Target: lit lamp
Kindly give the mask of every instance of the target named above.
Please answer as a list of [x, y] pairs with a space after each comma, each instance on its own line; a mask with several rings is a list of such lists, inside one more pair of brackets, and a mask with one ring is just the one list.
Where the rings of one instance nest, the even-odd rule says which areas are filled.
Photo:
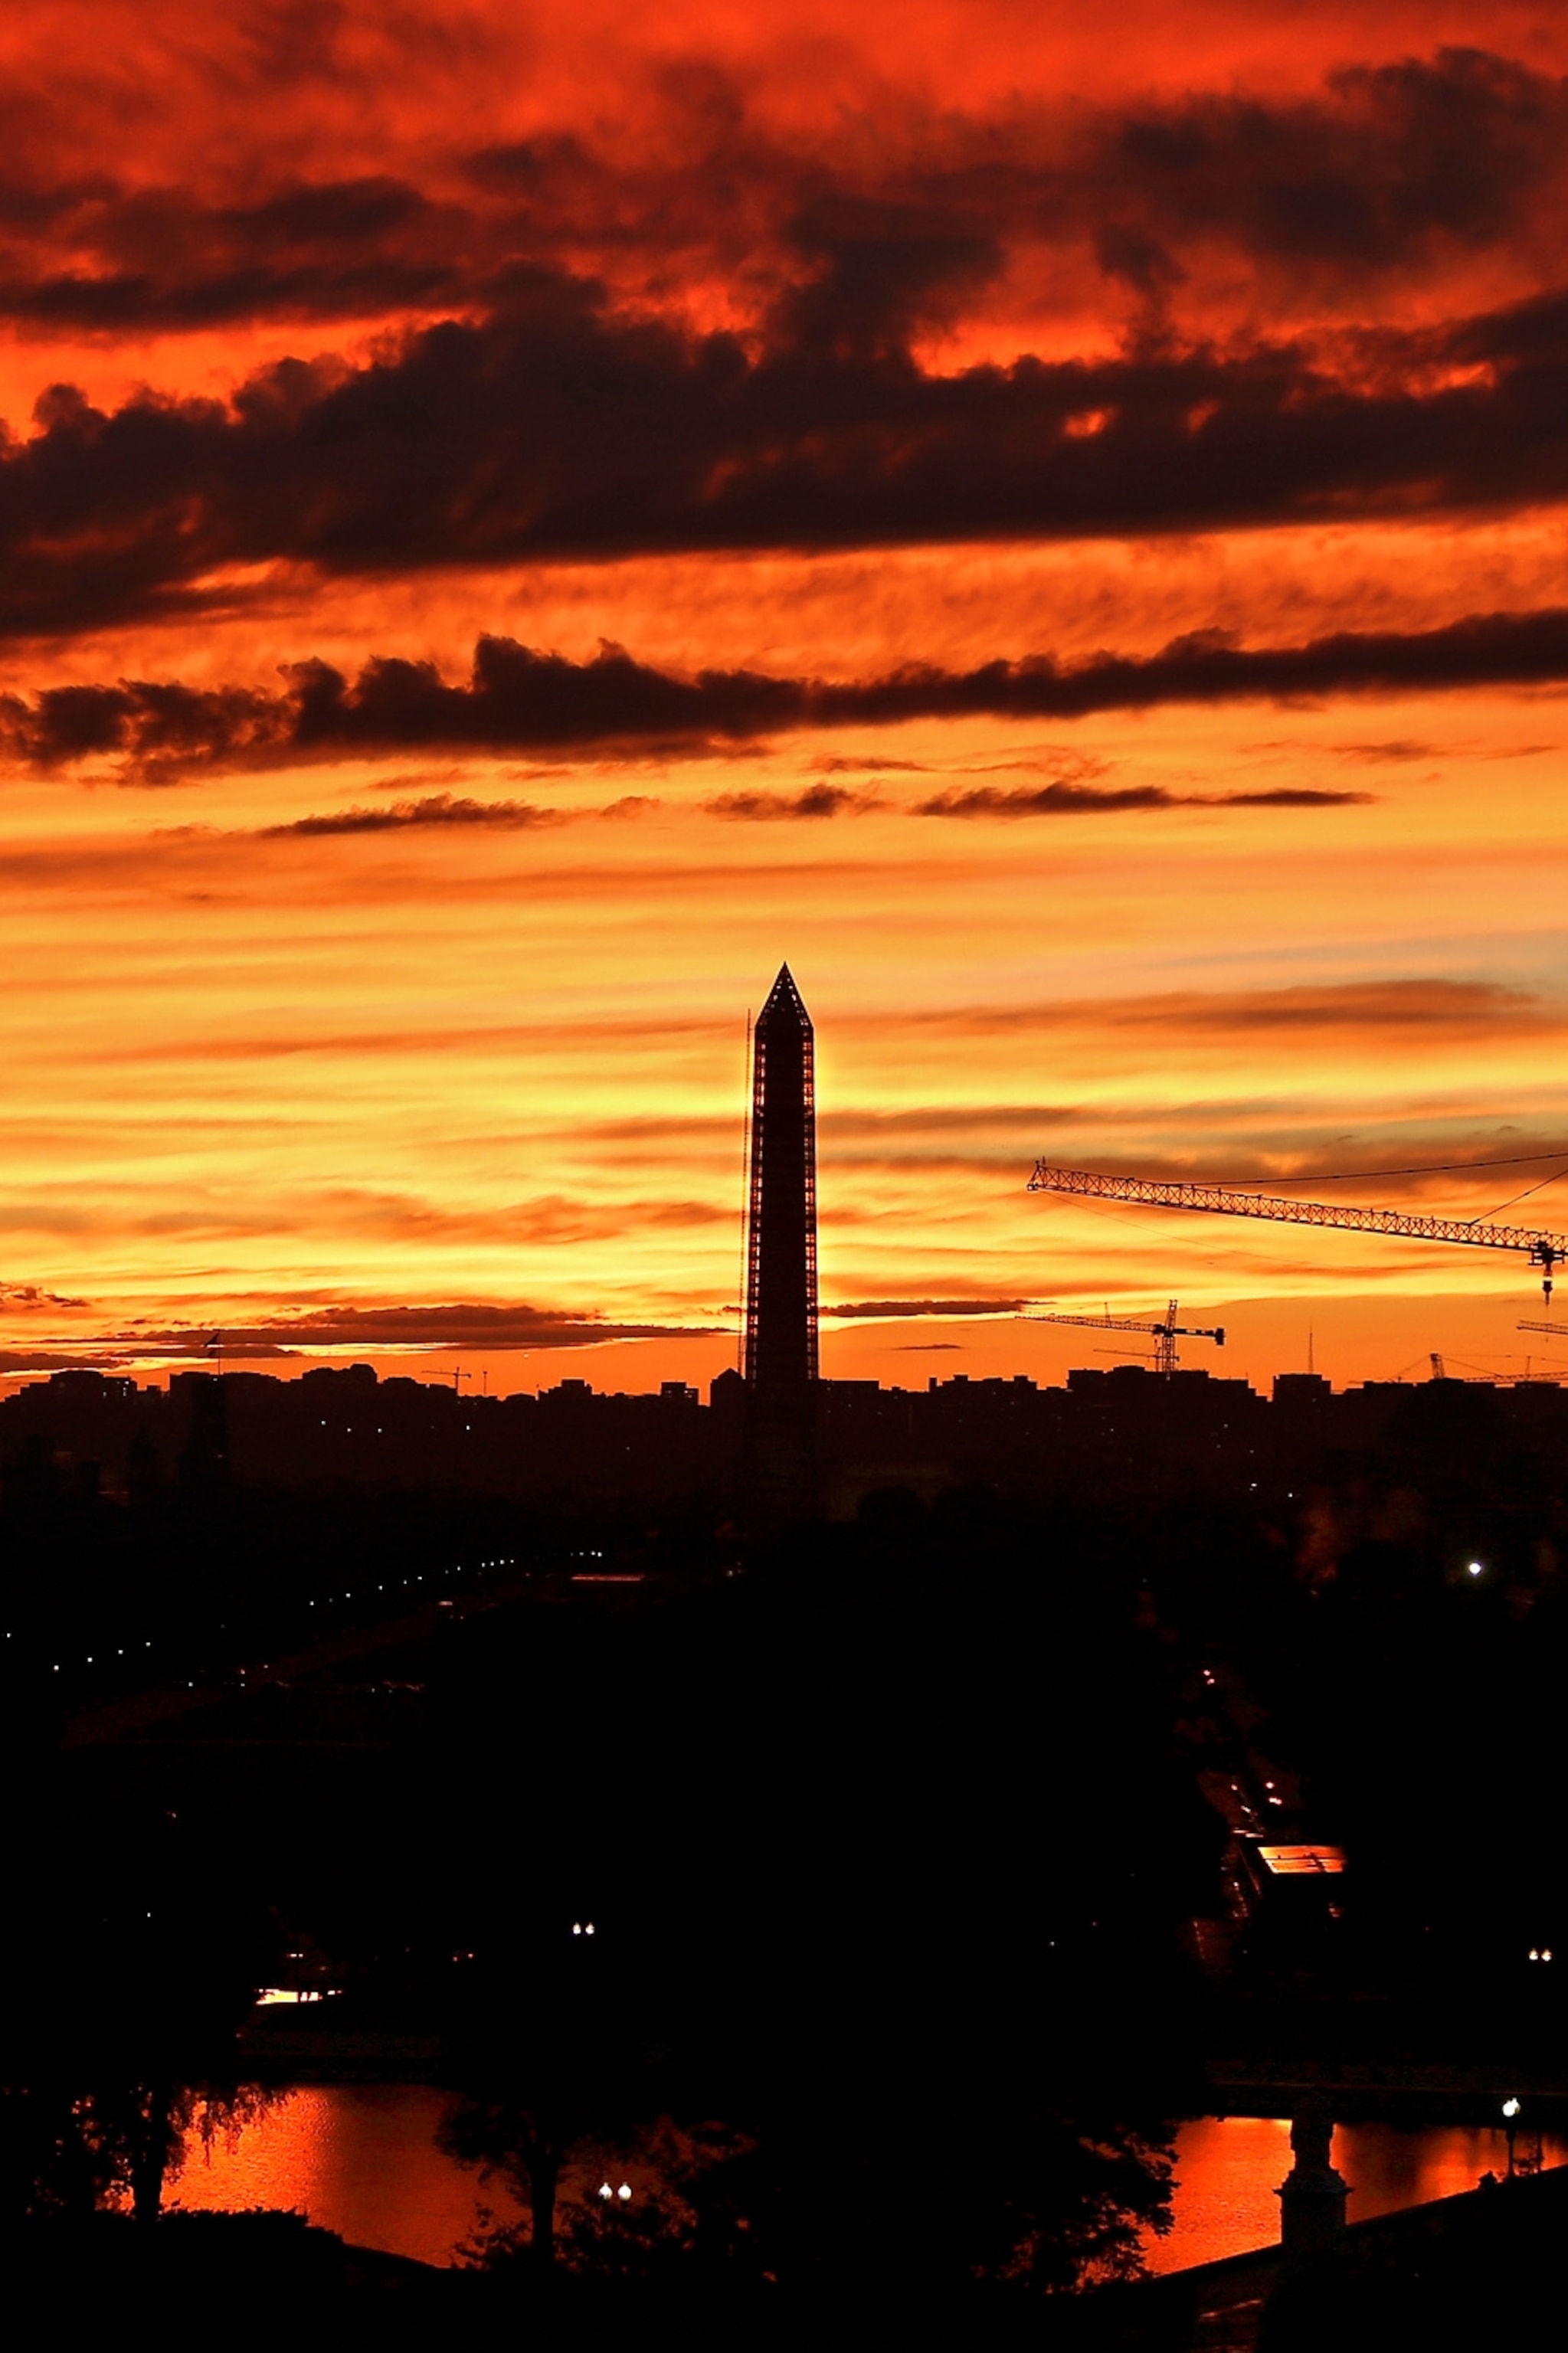
[[1517, 2097], [1511, 2096], [1503, 2103], [1502, 2112], [1504, 2116], [1508, 2148], [1508, 2178], [1531, 2176], [1541, 2173], [1544, 2162], [1541, 2127], [1538, 2121], [1526, 2126], [1520, 2124], [1521, 2104]]

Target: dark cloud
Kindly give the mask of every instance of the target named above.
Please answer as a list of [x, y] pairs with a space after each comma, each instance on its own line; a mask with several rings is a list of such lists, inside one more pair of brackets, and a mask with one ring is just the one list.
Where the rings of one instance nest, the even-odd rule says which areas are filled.
[[[1168, 1032], [1172, 1039], [1203, 1033], [1233, 1039], [1244, 1031], [1291, 1029], [1339, 1038], [1346, 1048], [1359, 1043], [1373, 1060], [1414, 1050], [1424, 1035], [1445, 1052], [1464, 1037], [1503, 1039], [1529, 1034], [1549, 1050], [1568, 1025], [1568, 1002], [1496, 983], [1421, 977], [1294, 985], [1277, 988], [1168, 992], [1133, 997], [986, 1003], [912, 1013], [903, 1018], [921, 1029], [962, 1038], [1014, 1032], [1093, 1039], [1097, 1032], [1127, 1029]], [[1046, 1128], [1094, 1121], [1086, 1106], [954, 1106], [951, 1125], [979, 1129], [1017, 1122]], [[1238, 1104], [1222, 1100], [1186, 1100], [1178, 1107], [1141, 1104], [1127, 1113], [1141, 1125], [1170, 1112], [1190, 1129], [1232, 1127]], [[945, 1124], [948, 1113], [921, 1110], [898, 1114], [825, 1113], [822, 1125], [874, 1139], [883, 1128]]]
[[107, 414], [65, 385], [40, 401], [36, 436], [0, 447], [0, 632], [48, 634], [122, 615], [174, 612], [240, 593], [199, 584], [239, 566], [303, 564], [329, 575], [663, 551], [1107, 535], [1461, 509], [1568, 495], [1568, 296], [1558, 294], [1450, 328], [1363, 335], [1341, 366], [1301, 343], [1140, 348], [1118, 357], [932, 372], [906, 351], [747, 342], [615, 310], [603, 287], [553, 270], [518, 269], [503, 312], [425, 328], [361, 366], [288, 361], [248, 381], [229, 404], [143, 395]]
[[[60, 1372], [86, 1369], [110, 1369], [126, 1361], [117, 1351], [101, 1354], [90, 1348], [81, 1352], [60, 1353], [48, 1349], [26, 1351], [0, 1348], [0, 1377], [10, 1377], [21, 1376], [43, 1377]], [[200, 1354], [200, 1344], [193, 1341], [191, 1355]]]
[[561, 822], [561, 812], [514, 800], [482, 802], [442, 794], [378, 807], [351, 807], [334, 813], [312, 816], [261, 829], [261, 838], [376, 834], [416, 828], [474, 828], [517, 830]]
[[409, 182], [385, 174], [342, 180], [282, 179], [247, 203], [215, 204], [183, 187], [143, 182], [127, 185], [101, 174], [70, 181], [0, 187], [0, 314], [35, 331], [137, 333], [199, 329], [260, 318], [351, 318], [471, 305], [484, 280], [484, 262], [496, 243], [461, 204], [433, 199]]
[[0, 736], [10, 750], [44, 769], [85, 757], [120, 756], [131, 760], [138, 775], [152, 780], [207, 764], [241, 760], [253, 751], [270, 752], [280, 739], [279, 698], [242, 689], [191, 689], [176, 683], [137, 681], [107, 686], [76, 685], [46, 690], [29, 704], [13, 695], [0, 695]]
[[[353, 683], [328, 664], [313, 660], [284, 666], [285, 691], [279, 694], [133, 681], [47, 690], [31, 702], [0, 695], [0, 739], [11, 752], [45, 769], [84, 757], [120, 756], [141, 780], [156, 783], [215, 763], [269, 764], [326, 754], [375, 756], [388, 749], [543, 749], [652, 743], [695, 754], [716, 734], [739, 741], [798, 718], [807, 689], [800, 682], [747, 673], [706, 672], [683, 680], [641, 664], [609, 644], [586, 664], [535, 651], [510, 639], [486, 637], [477, 645], [471, 676], [461, 687], [446, 684], [433, 664], [388, 659], [371, 660]], [[644, 797], [632, 796], [623, 807], [630, 815]]]
[[[1518, 240], [1561, 184], [1568, 108], [1561, 81], [1478, 48], [1446, 48], [1429, 57], [1349, 66], [1299, 96], [1195, 90], [1167, 100], [1109, 108], [1013, 99], [988, 111], [866, 102], [871, 140], [846, 142], [837, 115], [826, 139], [800, 125], [787, 142], [767, 129], [743, 79], [692, 59], [665, 69], [644, 96], [658, 135], [627, 139], [609, 119], [592, 134], [557, 123], [512, 145], [453, 156], [426, 153], [409, 173], [274, 182], [252, 170], [243, 201], [101, 173], [29, 174], [17, 159], [0, 190], [0, 312], [35, 328], [142, 332], [264, 317], [349, 319], [439, 309], [467, 315], [504, 310], [518, 269], [566, 267], [646, 294], [708, 278], [750, 293], [776, 349], [878, 357], [973, 309], [1018, 248], [1047, 243], [1060, 259], [1080, 253], [1150, 307], [1165, 305], [1206, 256], [1289, 283], [1330, 275], [1355, 286]], [[289, 55], [309, 55], [315, 37], [289, 35]]]
[[1376, 797], [1370, 794], [1325, 788], [1275, 788], [1247, 792], [1238, 792], [1214, 797], [1210, 805], [1234, 807], [1307, 807], [1368, 803]]
[[[1365, 803], [1374, 797], [1358, 792], [1287, 788], [1252, 793], [1177, 795], [1159, 786], [1106, 791], [1053, 784], [1034, 790], [959, 789], [915, 805], [915, 815], [964, 818], [1007, 818], [1201, 807], [1309, 807]], [[356, 806], [261, 828], [253, 839], [362, 837], [423, 829], [527, 830], [563, 824], [586, 816], [614, 817], [636, 813], [648, 805], [641, 799], [594, 809], [565, 810], [511, 800], [488, 802], [440, 794], [377, 807]], [[796, 792], [748, 792], [722, 795], [703, 804], [708, 813], [744, 823], [823, 819], [887, 808], [881, 797], [819, 784]]]
[[[225, 1358], [257, 1360], [354, 1349], [479, 1348], [495, 1352], [574, 1348], [633, 1339], [709, 1336], [725, 1326], [616, 1322], [520, 1304], [458, 1302], [433, 1305], [311, 1305], [252, 1323], [221, 1327]], [[214, 1322], [197, 1324], [159, 1325], [137, 1324], [79, 1341], [53, 1337], [48, 1361], [35, 1352], [10, 1363], [0, 1357], [0, 1371], [55, 1369], [76, 1366], [112, 1366], [149, 1360], [210, 1359]]]
[[715, 797], [705, 805], [709, 812], [727, 818], [749, 821], [817, 819], [865, 812], [884, 805], [878, 795], [818, 783], [793, 794], [766, 791], [732, 793]]
[[225, 1345], [238, 1352], [250, 1338], [296, 1348], [420, 1345], [434, 1347], [530, 1348], [576, 1346], [616, 1340], [697, 1335], [720, 1327], [616, 1322], [518, 1304], [461, 1302], [432, 1305], [344, 1306], [303, 1311], [292, 1318], [279, 1317], [238, 1332], [224, 1331]]
[[[1182, 989], [1157, 997], [1112, 997], [1086, 1009], [1093, 1025], [1107, 1030], [1168, 1030], [1185, 1039], [1204, 1032], [1235, 1039], [1250, 1030], [1287, 1030], [1341, 1037], [1372, 1051], [1383, 1051], [1396, 1039], [1402, 1051], [1414, 1051], [1424, 1037], [1445, 1049], [1459, 1038], [1556, 1038], [1563, 1029], [1563, 1008], [1491, 981], [1346, 981], [1342, 984], [1195, 993]], [[1086, 1008], [1075, 1008], [1075, 1017], [1086, 1019]]]
[[916, 804], [916, 814], [931, 817], [1021, 817], [1171, 808], [1179, 806], [1207, 805], [1207, 797], [1176, 795], [1163, 787], [1152, 786], [1107, 789], [1055, 782], [1037, 787], [999, 787], [986, 786], [950, 789]]
[[[1077, 1108], [1065, 1105], [966, 1103], [948, 1105], [927, 1105], [906, 1111], [819, 1111], [819, 1132], [834, 1142], [878, 1139], [907, 1134], [972, 1134], [999, 1127], [1036, 1132], [1081, 1121], [1085, 1114]], [[1064, 1008], [1054, 1008], [1053, 1018], [1062, 1018]]]
[[894, 1320], [918, 1317], [955, 1315], [967, 1316], [1011, 1315], [1020, 1313], [1032, 1303], [1024, 1299], [972, 1296], [863, 1301], [825, 1305], [822, 1313], [847, 1319]]
[[1458, 1029], [1517, 1036], [1524, 1027], [1561, 1027], [1561, 1012], [1526, 992], [1499, 984], [1420, 978], [1287, 987], [1277, 990], [1130, 1000], [1106, 1006], [1103, 1018], [1115, 1026], [1171, 1025], [1236, 1034], [1245, 1030], [1299, 1029], [1317, 1031], [1342, 1029], [1355, 1032], [1432, 1030], [1451, 1034]]
[[1105, 275], [1121, 280], [1150, 304], [1162, 305], [1185, 275], [1179, 264], [1158, 238], [1146, 230], [1112, 220], [1102, 225], [1096, 238], [1097, 255]]
[[1124, 206], [1159, 225], [1161, 239], [1220, 236], [1252, 252], [1281, 260], [1340, 263], [1363, 278], [1371, 269], [1405, 267], [1437, 241], [1483, 248], [1512, 234], [1542, 185], [1558, 167], [1568, 104], [1563, 82], [1480, 49], [1450, 47], [1430, 58], [1343, 68], [1313, 97], [1269, 101], [1235, 93], [1199, 93], [1131, 112], [1118, 126], [1102, 122], [1089, 146]]
[[917, 330], [952, 323], [973, 296], [1001, 272], [1005, 249], [997, 230], [966, 225], [962, 210], [937, 193], [926, 204], [834, 192], [808, 202], [788, 224], [788, 241], [810, 272], [776, 303], [769, 322], [774, 343], [794, 352], [861, 358], [902, 357]]
[[[917, 664], [879, 678], [842, 683], [716, 670], [682, 677], [650, 667], [614, 645], [582, 664], [491, 636], [479, 640], [469, 681], [450, 685], [431, 664], [375, 659], [353, 681], [319, 660], [286, 666], [281, 693], [131, 681], [0, 696], [0, 749], [43, 772], [83, 759], [119, 759], [128, 779], [157, 784], [207, 768], [429, 751], [560, 752], [571, 748], [694, 754], [781, 732], [982, 716], [1005, 720], [1070, 719], [1160, 705], [1555, 684], [1568, 680], [1568, 608], [1473, 616], [1428, 632], [1340, 632], [1299, 646], [1246, 649], [1219, 632], [1182, 636], [1151, 657], [1101, 654], [1070, 668], [1044, 654], [956, 672]], [[1104, 772], [1101, 764], [1066, 754], [1053, 761], [1007, 764], [1058, 771], [1040, 786], [957, 786], [917, 805], [929, 816], [1027, 815], [1206, 805], [1338, 807], [1363, 797], [1320, 787], [1206, 796], [1151, 786], [1099, 788], [1081, 780]], [[376, 831], [406, 824], [537, 824], [552, 814], [520, 801], [482, 804], [439, 795], [303, 823], [308, 830]], [[823, 781], [791, 796], [755, 792], [723, 796], [710, 806], [733, 818], [831, 817], [875, 797]]]
[[1272, 807], [1308, 807], [1369, 803], [1377, 797], [1371, 794], [1326, 788], [1281, 788], [1239, 792], [1215, 797], [1212, 806]]
[[1195, 807], [1309, 807], [1365, 803], [1374, 797], [1359, 792], [1310, 788], [1287, 788], [1219, 794], [1177, 793], [1158, 786], [1105, 789], [1058, 782], [1034, 788], [1003, 788], [982, 786], [948, 791], [918, 804], [916, 814], [949, 818], [1015, 818]]
[[[1478, 48], [1447, 47], [1429, 57], [1345, 67], [1299, 97], [1195, 90], [1164, 101], [1107, 109], [1019, 104], [985, 118], [953, 110], [887, 138], [878, 182], [854, 188], [818, 160], [813, 195], [788, 216], [782, 241], [819, 275], [794, 311], [855, 292], [874, 321], [880, 307], [939, 326], [958, 299], [983, 288], [1002, 255], [1043, 242], [1059, 258], [1080, 247], [1150, 311], [1165, 311], [1216, 253], [1227, 276], [1249, 267], [1266, 288], [1287, 294], [1329, 283], [1362, 301], [1378, 281], [1438, 268], [1454, 254], [1506, 245], [1537, 227], [1543, 206], [1561, 201], [1568, 88], [1558, 79]], [[731, 171], [787, 202], [788, 165], [774, 151], [729, 143]]]
[[838, 774], [927, 773], [927, 764], [913, 760], [871, 755], [823, 755], [815, 759], [810, 764], [816, 772], [828, 775]]
[[1438, 755], [1440, 747], [1430, 741], [1403, 738], [1373, 743], [1342, 743], [1330, 747], [1342, 760], [1361, 764], [1404, 764], [1430, 759]]

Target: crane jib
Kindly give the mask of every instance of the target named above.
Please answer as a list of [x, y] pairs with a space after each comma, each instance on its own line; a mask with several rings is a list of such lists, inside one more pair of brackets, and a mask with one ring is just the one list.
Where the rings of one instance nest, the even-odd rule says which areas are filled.
[[1337, 1204], [1294, 1200], [1193, 1183], [1115, 1176], [1054, 1166], [1041, 1161], [1029, 1180], [1029, 1189], [1203, 1212], [1244, 1216], [1258, 1219], [1522, 1251], [1549, 1272], [1568, 1258], [1568, 1236], [1478, 1221]]

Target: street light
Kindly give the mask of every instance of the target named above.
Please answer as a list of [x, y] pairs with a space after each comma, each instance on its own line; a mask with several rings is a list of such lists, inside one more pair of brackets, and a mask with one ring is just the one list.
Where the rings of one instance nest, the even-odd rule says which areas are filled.
[[1510, 2096], [1502, 2103], [1502, 2114], [1504, 2117], [1507, 2151], [1507, 2174], [1510, 2179], [1515, 2178], [1515, 2169], [1517, 2122], [1520, 2109], [1520, 2100], [1515, 2096]]

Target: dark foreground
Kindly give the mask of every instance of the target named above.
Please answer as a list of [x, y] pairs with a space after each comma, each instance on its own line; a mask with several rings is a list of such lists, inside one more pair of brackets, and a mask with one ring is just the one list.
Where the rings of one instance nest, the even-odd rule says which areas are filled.
[[[185, 1482], [108, 1500], [23, 1474], [8, 1487], [0, 1551], [16, 1641], [5, 1660], [13, 1929], [0, 1956], [0, 2230], [53, 2342], [197, 2310], [231, 2342], [810, 2345], [1196, 2344], [1202, 2321], [1168, 2288], [1110, 2288], [1169, 2200], [1171, 2119], [1307, 2085], [1357, 2103], [1556, 2097], [1568, 2081], [1568, 1920], [1560, 1831], [1568, 1787], [1556, 1703], [1568, 1675], [1568, 1458], [1546, 1440], [1478, 1455], [1426, 1424], [1396, 1456], [1322, 1457], [1309, 1489], [1215, 1497], [1206, 1485], [1030, 1500], [982, 1489], [870, 1493], [852, 1518], [759, 1534], [716, 1512], [533, 1514], [503, 1495], [245, 1487], [204, 1456]], [[451, 2276], [358, 2253], [286, 2219], [158, 2216], [172, 2139], [299, 2073], [301, 2049], [266, 2046], [276, 2018], [407, 2071], [410, 2047], [454, 2097], [453, 2153], [514, 2195], [529, 2219]], [[1411, 2312], [1410, 2341], [1437, 2343], [1499, 2263], [1524, 2295], [1536, 2264], [1526, 2183], [1461, 2252], [1424, 2249], [1310, 2295]], [[652, 2187], [619, 2220], [572, 2197], [573, 2172], [601, 2148]], [[1337, 1855], [1344, 1869], [1279, 1878], [1263, 1858], [1270, 1843]], [[256, 2011], [260, 1986], [328, 1992], [318, 2010]]]
[[33, 2236], [13, 2270], [14, 2310], [32, 2314], [16, 2343], [90, 2345], [119, 2338], [128, 2316], [199, 2316], [202, 2328], [226, 2345], [360, 2348], [534, 2348], [542, 2353], [866, 2353], [887, 2347], [915, 2353], [1375, 2353], [1404, 2345], [1453, 2353], [1497, 2341], [1500, 2306], [1524, 2335], [1551, 2342], [1568, 2216], [1568, 2168], [1351, 2228], [1331, 2250], [1293, 2262], [1266, 2252], [1032, 2310], [1014, 2300], [913, 2303], [891, 2292], [835, 2303], [729, 2301], [705, 2305], [559, 2280], [546, 2286], [473, 2273], [442, 2272], [349, 2246], [286, 2215], [168, 2217], [154, 2235], [114, 2218]]

